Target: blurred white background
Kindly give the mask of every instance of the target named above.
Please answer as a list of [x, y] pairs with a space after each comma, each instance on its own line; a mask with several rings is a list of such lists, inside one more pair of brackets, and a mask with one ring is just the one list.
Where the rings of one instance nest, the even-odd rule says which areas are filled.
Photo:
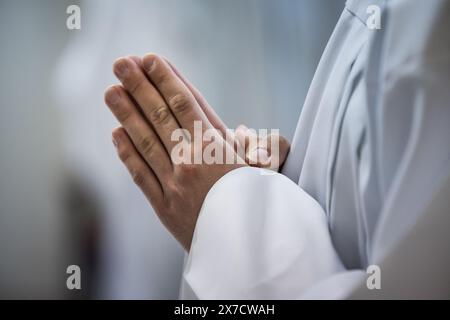
[[[292, 137], [305, 95], [322, 51], [344, 5], [344, 0], [134, 0], [127, 1], [97, 0], [86, 1], [27, 0], [0, 0], [0, 38], [1, 42], [0, 79], [0, 298], [115, 298], [170, 299], [178, 296], [183, 254], [182, 250], [161, 225], [117, 158], [110, 140], [110, 132], [117, 124], [103, 103], [104, 88], [115, 82], [111, 69], [112, 62], [121, 55], [133, 54], [142, 55], [150, 51], [165, 55], [196, 85], [231, 128], [243, 123], [254, 128], [279, 128], [286, 137]], [[82, 272], [82, 291], [69, 291], [66, 287], [66, 267], [71, 264], [80, 265]], [[75, 3], [81, 7], [81, 30], [67, 30], [66, 25], [66, 7]]]

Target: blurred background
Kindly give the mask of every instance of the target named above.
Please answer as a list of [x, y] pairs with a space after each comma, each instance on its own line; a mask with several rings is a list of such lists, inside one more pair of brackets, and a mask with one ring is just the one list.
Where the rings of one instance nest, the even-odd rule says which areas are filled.
[[[243, 123], [254, 128], [277, 128], [287, 137], [291, 139], [309, 85], [322, 52], [344, 5], [344, 0], [101, 0], [80, 1], [42, 0], [0, 0], [0, 298], [76, 299], [174, 299], [178, 297], [184, 252], [162, 226], [118, 159], [109, 134], [117, 124], [103, 103], [103, 90], [115, 81], [111, 69], [112, 62], [121, 55], [155, 52], [166, 56], [195, 84], [231, 128]], [[81, 268], [81, 290], [68, 290], [66, 286], [66, 268], [73, 263]], [[74, 4], [81, 8], [81, 30], [70, 30], [66, 27], [67, 7]]]

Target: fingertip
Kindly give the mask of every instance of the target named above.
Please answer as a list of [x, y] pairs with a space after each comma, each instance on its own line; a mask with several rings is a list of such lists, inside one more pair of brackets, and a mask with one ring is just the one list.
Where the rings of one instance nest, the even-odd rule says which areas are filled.
[[130, 55], [126, 57], [136, 63], [139, 67], [142, 67], [142, 58], [134, 55]]
[[105, 90], [104, 99], [105, 103], [110, 106], [117, 104], [121, 97], [120, 96], [120, 91], [117, 85], [111, 85]]
[[247, 158], [249, 160], [250, 164], [259, 167], [265, 167], [270, 163], [271, 157], [267, 149], [258, 147], [251, 150], [249, 152]]
[[111, 134], [113, 144], [117, 149], [119, 145], [123, 133], [123, 129], [122, 127], [118, 127], [114, 129], [113, 130]]
[[151, 71], [153, 66], [155, 63], [155, 61], [160, 57], [154, 53], [147, 53], [142, 59], [142, 64], [144, 69], [148, 72], [150, 72]]
[[116, 138], [119, 138], [124, 132], [124, 128], [120, 126], [115, 128], [112, 131], [112, 136]]
[[127, 58], [122, 56], [118, 58], [114, 61], [112, 67], [113, 65], [113, 72], [116, 73], [116, 71], [119, 67], [122, 64], [126, 63], [127, 59]]
[[240, 125], [236, 128], [236, 131], [244, 132], [245, 133], [248, 129], [248, 127], [242, 124]]
[[130, 71], [135, 63], [133, 60], [128, 57], [119, 57], [113, 64], [113, 72], [116, 76], [118, 78], [122, 80], [128, 77]]

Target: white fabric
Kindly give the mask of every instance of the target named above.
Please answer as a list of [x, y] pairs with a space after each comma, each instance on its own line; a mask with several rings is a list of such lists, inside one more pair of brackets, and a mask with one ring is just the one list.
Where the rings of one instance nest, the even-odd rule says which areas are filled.
[[[195, 227], [200, 231], [194, 236], [187, 269], [186, 278], [194, 292], [203, 293], [200, 297], [209, 298], [217, 297], [230, 298], [269, 298], [276, 293], [279, 298], [299, 297], [300, 292], [316, 281], [343, 269], [339, 260], [332, 246], [323, 210], [318, 203], [289, 179], [279, 174], [276, 177], [259, 173], [260, 169], [250, 168], [243, 168], [232, 171], [211, 189], [202, 209], [202, 216]], [[218, 272], [225, 267], [230, 270], [225, 273], [220, 272], [220, 277], [216, 279]], [[298, 270], [302, 270], [302, 277], [298, 277]], [[212, 283], [201, 279], [215, 279]], [[256, 192], [247, 192], [258, 186]], [[217, 250], [210, 250], [217, 244]], [[261, 201], [261, 199], [270, 199], [270, 201]]]
[[[246, 168], [232, 171], [217, 182], [207, 196], [200, 213], [184, 272], [184, 291], [181, 298], [215, 299], [220, 298], [325, 298], [329, 299], [368, 297], [365, 286], [366, 266], [380, 264], [382, 279], [389, 279], [388, 289], [378, 291], [377, 297], [450, 297], [449, 265], [449, 235], [442, 230], [448, 229], [450, 158], [450, 92], [447, 87], [450, 82], [450, 1], [393, 0], [389, 1], [350, 0], [347, 4], [320, 62], [302, 111], [290, 153], [282, 173], [292, 180], [286, 179], [282, 174], [262, 175], [260, 169]], [[382, 30], [370, 30], [365, 24], [367, 6], [377, 3], [382, 9]], [[441, 283], [436, 289], [421, 290], [426, 284]]]

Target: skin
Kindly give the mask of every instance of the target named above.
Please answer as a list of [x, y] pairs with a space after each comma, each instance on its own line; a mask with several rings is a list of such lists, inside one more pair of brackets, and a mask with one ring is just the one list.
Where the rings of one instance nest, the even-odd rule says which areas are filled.
[[[263, 167], [270, 157], [270, 149], [247, 150], [248, 140], [251, 136], [246, 126], [239, 126], [233, 144], [225, 143], [221, 135], [225, 133], [226, 126], [195, 87], [171, 64], [165, 59], [154, 54], [149, 54], [141, 58], [132, 56], [119, 58], [114, 64], [113, 70], [121, 84], [110, 86], [105, 93], [105, 102], [122, 126], [113, 130], [112, 137], [120, 159], [125, 165], [134, 181], [148, 199], [161, 221], [185, 249], [189, 252], [194, 229], [201, 206], [208, 192], [216, 181], [230, 171], [247, 165], [248, 159], [253, 157], [255, 152], [260, 155], [255, 166]], [[174, 164], [170, 156], [172, 148], [179, 142], [170, 140], [173, 130], [181, 128], [188, 130], [193, 138], [193, 121], [201, 121], [203, 130], [214, 129], [217, 134], [212, 142], [203, 143], [200, 151], [192, 147], [191, 157], [201, 156], [206, 145], [216, 143], [241, 160], [234, 164]], [[280, 137], [280, 164], [284, 162], [289, 146], [284, 138]], [[245, 159], [239, 158], [236, 154], [236, 144], [246, 147]], [[273, 135], [261, 139], [273, 139]]]

